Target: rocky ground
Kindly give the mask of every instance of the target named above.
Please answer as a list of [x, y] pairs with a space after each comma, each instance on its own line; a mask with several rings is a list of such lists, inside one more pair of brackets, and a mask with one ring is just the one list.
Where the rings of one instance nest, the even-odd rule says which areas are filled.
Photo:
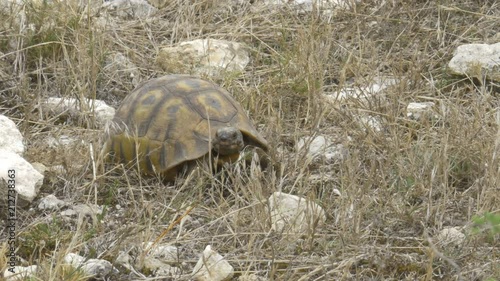
[[[500, 188], [500, 61], [500, 5], [495, 1], [212, 1], [208, 0], [168, 1], [117, 0], [113, 1], [30, 1], [0, 0], [0, 217], [0, 273], [9, 280], [221, 280], [500, 280]], [[263, 170], [254, 162], [239, 161], [214, 174], [203, 165], [170, 183], [142, 175], [134, 168], [104, 164], [100, 153], [107, 125], [123, 98], [143, 81], [171, 73], [192, 74], [221, 85], [240, 103], [268, 144], [274, 169]]]

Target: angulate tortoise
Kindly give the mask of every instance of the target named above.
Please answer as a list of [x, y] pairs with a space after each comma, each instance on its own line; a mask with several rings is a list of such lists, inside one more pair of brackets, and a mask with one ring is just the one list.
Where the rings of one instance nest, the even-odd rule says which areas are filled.
[[182, 169], [209, 155], [214, 156], [218, 164], [234, 161], [238, 158], [241, 150], [248, 145], [267, 151], [268, 147], [267, 142], [256, 130], [242, 108], [231, 96], [227, 91], [213, 83], [198, 78], [182, 75], [169, 75], [147, 81], [139, 86], [125, 98], [115, 114], [113, 121], [114, 126], [109, 133], [109, 137], [103, 151], [108, 152], [112, 161], [120, 163], [138, 163], [140, 170], [145, 174], [160, 174], [165, 180], [173, 180]]

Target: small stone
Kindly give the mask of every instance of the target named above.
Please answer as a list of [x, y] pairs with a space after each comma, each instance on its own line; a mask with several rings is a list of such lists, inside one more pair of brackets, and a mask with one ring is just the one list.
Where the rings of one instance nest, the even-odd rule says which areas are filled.
[[421, 120], [423, 116], [433, 117], [437, 117], [433, 112], [433, 108], [436, 104], [432, 102], [412, 102], [408, 104], [407, 109], [407, 117], [416, 120]]
[[92, 204], [78, 204], [72, 207], [72, 209], [76, 211], [78, 213], [83, 216], [89, 216], [98, 215], [102, 214], [102, 207]]
[[23, 142], [23, 138], [19, 130], [14, 122], [5, 116], [0, 114], [0, 150], [10, 151], [19, 155], [23, 154], [25, 149]]
[[67, 173], [66, 168], [65, 169], [63, 165], [53, 165], [55, 166], [50, 166], [48, 169], [49, 171], [54, 173], [58, 175], [61, 175]]
[[89, 259], [87, 260], [83, 257], [79, 255], [72, 253], [68, 253], [64, 258], [64, 263], [68, 264], [75, 268], [80, 268], [88, 275], [99, 278], [103, 277], [111, 273], [116, 270], [111, 263], [105, 260], [99, 259]]
[[76, 139], [66, 135], [61, 135], [57, 137], [57, 138], [53, 136], [48, 136], [45, 140], [48, 146], [49, 147], [51, 148], [64, 147], [62, 148], [67, 147], [66, 148], [72, 145], [77, 141], [79, 141]]
[[54, 210], [59, 209], [65, 206], [66, 206], [66, 202], [63, 201], [59, 199], [55, 196], [51, 194], [41, 199], [39, 205], [38, 204], [38, 209], [43, 210]]
[[94, 277], [102, 277], [106, 276], [111, 273], [115, 270], [112, 264], [108, 261], [100, 259], [90, 259], [83, 263], [83, 264], [81, 268], [87, 274]]
[[335, 188], [332, 190], [334, 195], [336, 195], [340, 197], [341, 196], [341, 192], [337, 189]]
[[308, 13], [316, 11], [321, 12], [322, 15], [330, 17], [334, 15], [337, 10], [345, 9], [351, 7], [361, 0], [263, 0], [262, 3], [273, 8], [273, 6], [287, 6], [294, 9], [300, 13]]
[[267, 281], [268, 279], [264, 277], [259, 276], [254, 274], [249, 274], [247, 275], [243, 275], [239, 276], [238, 281]]
[[31, 163], [32, 167], [41, 174], [44, 175], [46, 170], [47, 170], [47, 168], [44, 164], [37, 162], [33, 162], [35, 163]]
[[130, 61], [126, 56], [118, 52], [116, 52], [111, 54], [107, 57], [106, 62], [104, 67], [104, 71], [110, 78], [112, 80], [118, 81], [129, 80], [135, 88], [140, 82], [140, 73], [137, 66]]
[[[43, 110], [47, 111], [53, 115], [62, 115], [66, 113], [71, 116], [78, 116], [82, 115], [82, 111], [80, 108], [80, 100], [73, 98], [59, 98], [51, 97], [46, 100], [41, 106]], [[106, 104], [104, 101], [100, 100], [86, 99], [86, 97], [83, 101], [86, 105], [83, 107], [91, 111], [93, 110], [93, 113], [97, 122], [101, 126], [105, 126], [113, 118], [115, 113], [115, 109]]]
[[115, 265], [120, 266], [128, 270], [133, 270], [134, 268], [131, 264], [132, 257], [126, 252], [122, 251], [120, 251], [114, 263]]
[[[17, 205], [23, 207], [31, 203], [38, 193], [43, 183], [44, 176], [34, 169], [32, 165], [16, 153], [8, 151], [0, 150], [0, 193], [1, 197], [0, 200], [7, 201], [7, 195], [17, 195]], [[12, 189], [8, 189], [9, 186], [13, 186], [16, 194], [12, 194], [10, 193]]]
[[[177, 247], [169, 245], [156, 245], [155, 247], [151, 249], [149, 255], [156, 258], [159, 258], [163, 261], [168, 262], [174, 262], [172, 263], [178, 262], [178, 251]], [[147, 242], [149, 243], [144, 243], [144, 250], [149, 249], [153, 243], [154, 242]]]
[[68, 253], [64, 258], [64, 263], [71, 265], [74, 267], [79, 267], [85, 260], [85, 258], [79, 255], [72, 253]]
[[154, 276], [170, 277], [179, 276], [181, 273], [180, 269], [176, 267], [171, 266], [156, 258], [148, 256], [144, 258], [143, 270], [150, 271], [154, 274]]
[[281, 231], [306, 234], [312, 227], [323, 225], [326, 220], [326, 216], [324, 210], [319, 205], [304, 198], [297, 196], [279, 192], [276, 192], [268, 199], [269, 203], [272, 225], [272, 230], [279, 232], [283, 232]]
[[396, 78], [390, 77], [385, 77], [382, 76], [373, 78], [367, 85], [362, 85], [358, 87], [346, 87], [336, 92], [325, 93], [324, 96], [330, 103], [334, 105], [338, 105], [343, 104], [350, 100], [355, 100], [359, 103], [369, 105], [369, 101], [381, 93], [389, 87], [395, 85], [400, 82]]
[[345, 154], [345, 150], [342, 144], [334, 144], [334, 141], [324, 136], [317, 136], [313, 138], [309, 137], [302, 138], [298, 140], [296, 148], [298, 152], [307, 148], [307, 156], [312, 159], [316, 159], [319, 157], [323, 157], [328, 162], [335, 160], [339, 160], [343, 159]]
[[363, 115], [358, 117], [357, 119], [361, 125], [365, 126], [365, 128], [370, 128], [375, 132], [381, 132], [383, 127], [381, 122], [379, 118], [373, 116], [367, 115]]
[[61, 212], [61, 216], [66, 217], [76, 217], [78, 213], [74, 210], [72, 209], [68, 209], [66, 210], [65, 210]]
[[219, 254], [211, 249], [211, 245], [208, 245], [203, 252], [203, 253], [199, 260], [195, 266], [192, 273], [195, 280], [200, 281], [223, 281], [230, 280], [234, 274], [234, 270], [232, 266]]
[[245, 46], [240, 43], [222, 40], [210, 39], [196, 39], [196, 40], [184, 42], [175, 47], [167, 47], [160, 49], [156, 62], [166, 71], [177, 73], [217, 76], [223, 72], [236, 72], [243, 71], [249, 62], [250, 58]]
[[112, 0], [103, 4], [103, 8], [111, 14], [126, 19], [139, 19], [146, 20], [152, 16], [158, 9], [150, 5], [147, 1], [143, 0]]
[[496, 81], [500, 81], [500, 42], [493, 44], [467, 44], [459, 46], [456, 50], [453, 57], [450, 61], [448, 66], [453, 74], [465, 75], [482, 80], [483, 75], [492, 80]]
[[70, 209], [62, 211], [61, 214], [62, 216], [71, 217], [81, 216], [84, 217], [86, 216], [91, 217], [102, 214], [103, 208], [100, 206], [95, 205], [91, 204], [78, 204], [74, 206], [73, 205]]
[[37, 270], [37, 265], [33, 265], [25, 267], [21, 266], [7, 267], [4, 272], [3, 277], [4, 277], [6, 281], [16, 281], [27, 280], [31, 278], [29, 277], [33, 277]]
[[442, 229], [440, 233], [437, 235], [437, 239], [440, 244], [444, 245], [448, 245], [459, 246], [463, 244], [466, 238], [465, 234], [461, 232], [459, 227], [449, 227]]

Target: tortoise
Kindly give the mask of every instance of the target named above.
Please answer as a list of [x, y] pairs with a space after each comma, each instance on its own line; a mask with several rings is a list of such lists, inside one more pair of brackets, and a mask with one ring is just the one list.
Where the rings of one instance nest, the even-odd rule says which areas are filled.
[[213, 83], [195, 77], [182, 75], [169, 75], [150, 80], [140, 85], [125, 98], [115, 114], [112, 127], [109, 132], [109, 137], [102, 151], [109, 153], [110, 160], [119, 163], [137, 163], [142, 174], [158, 174], [168, 181], [174, 180], [177, 174], [189, 167], [198, 160], [211, 156], [215, 157], [217, 165], [237, 160], [243, 148], [249, 146], [260, 148], [265, 152], [269, 149], [267, 142], [256, 130], [242, 108], [231, 96], [229, 92]]

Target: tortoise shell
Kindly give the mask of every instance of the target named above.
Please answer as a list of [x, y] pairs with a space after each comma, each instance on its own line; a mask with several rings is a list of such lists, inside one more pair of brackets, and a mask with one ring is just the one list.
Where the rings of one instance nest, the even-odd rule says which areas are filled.
[[[170, 75], [150, 80], [140, 85], [124, 99], [121, 105], [116, 111], [113, 121], [115, 125], [110, 131], [109, 138], [104, 148], [111, 156], [115, 162], [126, 163], [137, 163], [141, 171], [146, 174], [159, 173], [171, 181], [183, 165], [201, 158], [209, 154], [211, 141], [215, 136], [217, 129], [230, 126], [239, 129], [242, 134], [245, 145], [255, 146], [267, 151], [267, 142], [256, 130], [242, 108], [231, 96], [226, 90], [210, 82], [198, 78], [181, 75]], [[238, 154], [228, 158], [237, 159]]]

